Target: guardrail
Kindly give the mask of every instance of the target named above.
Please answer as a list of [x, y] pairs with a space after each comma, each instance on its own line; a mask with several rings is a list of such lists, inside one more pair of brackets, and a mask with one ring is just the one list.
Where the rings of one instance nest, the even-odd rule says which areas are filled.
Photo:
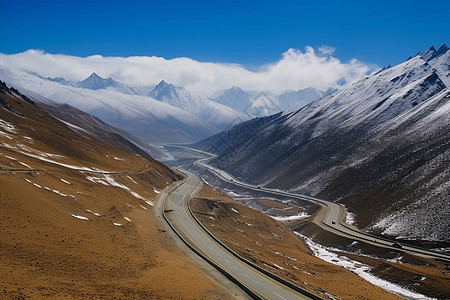
[[[231, 249], [211, 233], [196, 217], [191, 209], [190, 204], [190, 198], [188, 198], [188, 209], [193, 218], [206, 233], [211, 236], [214, 240], [228, 251], [234, 256], [245, 263], [256, 269], [262, 273], [277, 281], [302, 294], [315, 300], [319, 300], [323, 299], [317, 296], [318, 295], [313, 294], [308, 291], [303, 289], [292, 283], [274, 274], [255, 264], [249, 261], [241, 256]], [[199, 177], [196, 174], [195, 176]]]

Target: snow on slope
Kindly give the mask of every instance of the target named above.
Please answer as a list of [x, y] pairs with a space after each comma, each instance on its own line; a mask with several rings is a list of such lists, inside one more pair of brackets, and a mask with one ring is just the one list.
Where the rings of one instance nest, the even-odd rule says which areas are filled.
[[182, 109], [191, 113], [206, 121], [206, 122], [214, 124], [216, 128], [222, 130], [243, 121], [248, 119], [244, 114], [239, 113], [232, 108], [215, 102], [202, 97], [197, 97], [193, 96], [184, 88], [175, 86], [162, 80], [148, 95], [157, 100]]
[[403, 237], [438, 240], [449, 240], [450, 225], [447, 221], [450, 217], [450, 191], [448, 185], [450, 181], [450, 91], [446, 83], [450, 60], [450, 51], [444, 46], [437, 51], [433, 48], [399, 65], [386, 69], [311, 103], [297, 111], [252, 120], [199, 143], [197, 147], [215, 152], [219, 156], [212, 162], [229, 171], [240, 179], [277, 188], [289, 189], [345, 203], [351, 212], [356, 213], [356, 222], [360, 226]]
[[3, 69], [0, 73], [1, 79], [10, 85], [20, 89], [37, 99], [41, 97], [60, 103], [66, 103], [91, 114], [110, 124], [128, 131], [147, 142], [156, 143], [186, 142], [194, 141], [208, 136], [218, 131], [209, 124], [192, 114], [167, 104], [155, 100], [148, 97], [124, 94], [116, 91], [104, 89], [93, 90], [66, 86], [23, 72], [14, 72]]

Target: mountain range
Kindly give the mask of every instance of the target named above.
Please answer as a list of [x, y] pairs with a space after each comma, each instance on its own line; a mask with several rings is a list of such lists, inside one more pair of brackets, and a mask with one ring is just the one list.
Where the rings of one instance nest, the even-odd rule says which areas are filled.
[[19, 89], [25, 94], [40, 102], [46, 103], [48, 101], [70, 105], [90, 114], [109, 124], [127, 131], [148, 143], [159, 144], [166, 143], [195, 141], [220, 131], [211, 124], [188, 112], [181, 109], [145, 96], [125, 94], [112, 89], [104, 89], [94, 84], [100, 82], [103, 87], [104, 81], [98, 80], [97, 75], [92, 75], [87, 79], [78, 83], [94, 89], [82, 88], [55, 82], [51, 80], [44, 79], [38, 76], [24, 72], [1, 69], [0, 76], [6, 83]]
[[296, 91], [287, 91], [281, 94], [276, 95], [265, 92], [253, 92], [245, 91], [235, 85], [231, 88], [224, 91], [213, 100], [216, 102], [232, 108], [237, 111], [249, 117], [256, 117], [267, 116], [281, 111], [292, 110], [297, 110], [311, 102], [321, 98], [336, 91], [336, 89], [331, 88], [324, 92], [314, 88], [308, 88]]
[[179, 108], [193, 114], [203, 120], [214, 125], [214, 127], [220, 130], [226, 129], [243, 121], [248, 120], [248, 117], [243, 114], [236, 111], [232, 108], [210, 100], [205, 97], [194, 97], [185, 89], [181, 87], [177, 87], [163, 80], [147, 95], [157, 100]]
[[437, 50], [433, 47], [394, 67], [385, 68], [362, 80], [313, 102], [296, 111], [279, 113], [267, 117], [250, 120], [202, 141], [193, 146], [219, 155], [211, 164], [225, 169], [240, 179], [270, 187], [286, 189], [345, 204], [354, 215], [357, 225], [370, 231], [399, 238], [439, 241], [450, 241], [450, 235], [450, 135], [450, 49], [444, 45]]

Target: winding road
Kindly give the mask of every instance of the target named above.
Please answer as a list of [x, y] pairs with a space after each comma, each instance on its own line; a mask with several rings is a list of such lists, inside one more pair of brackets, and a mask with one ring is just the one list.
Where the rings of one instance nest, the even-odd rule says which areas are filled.
[[183, 147], [207, 155], [210, 157], [197, 160], [194, 164], [206, 169], [224, 181], [248, 189], [263, 192], [269, 195], [278, 195], [311, 202], [319, 205], [325, 209], [323, 214], [319, 214], [315, 221], [319, 226], [328, 231], [338, 235], [380, 247], [393, 249], [415, 255], [427, 258], [439, 259], [450, 263], [450, 255], [404, 244], [400, 244], [395, 241], [387, 239], [362, 231], [357, 228], [346, 223], [345, 219], [347, 212], [346, 208], [341, 204], [323, 200], [308, 196], [253, 185], [238, 180], [228, 173], [212, 166], [206, 163], [215, 156], [210, 153], [190, 148]]
[[252, 298], [259, 299], [278, 299], [282, 300], [291, 299], [321, 299], [311, 294], [309, 297], [309, 293], [305, 291], [305, 295], [296, 291], [264, 274], [241, 260], [234, 255], [227, 249], [213, 239], [196, 221], [189, 210], [188, 203], [189, 198], [194, 194], [201, 185], [201, 181], [198, 176], [188, 172], [182, 171], [188, 176], [177, 186], [168, 192], [164, 205], [164, 211], [163, 216], [178, 236], [195, 252], [210, 263], [217, 269], [247, 292]]

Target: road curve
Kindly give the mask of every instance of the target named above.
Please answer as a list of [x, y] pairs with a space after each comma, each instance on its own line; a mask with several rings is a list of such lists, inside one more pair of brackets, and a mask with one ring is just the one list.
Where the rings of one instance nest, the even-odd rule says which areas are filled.
[[188, 245], [192, 249], [221, 271], [226, 273], [228, 278], [242, 286], [244, 286], [251, 297], [258, 299], [278, 299], [282, 300], [291, 299], [311, 299], [311, 297], [306, 296], [288, 287], [260, 272], [236, 257], [212, 238], [208, 233], [204, 231], [189, 212], [187, 201], [197, 190], [201, 184], [199, 177], [191, 173], [183, 171], [188, 176], [180, 185], [169, 192], [164, 203], [164, 217], [175, 231]]
[[207, 162], [216, 156], [207, 152], [186, 147], [182, 147], [184, 148], [208, 155], [208, 158], [200, 159], [195, 162], [196, 165], [206, 169], [218, 177], [222, 180], [235, 185], [249, 189], [273, 195], [279, 195], [310, 202], [320, 205], [326, 209], [325, 213], [322, 219], [317, 222], [318, 225], [330, 232], [345, 237], [380, 247], [393, 249], [415, 255], [427, 258], [439, 259], [443, 261], [450, 262], [450, 255], [404, 244], [401, 244], [401, 248], [398, 247], [399, 244], [395, 241], [383, 238], [360, 230], [356, 227], [349, 225], [344, 220], [348, 211], [343, 205], [328, 201], [312, 197], [283, 191], [275, 189], [271, 189], [246, 183], [238, 180], [230, 174], [222, 170], [209, 165]]

